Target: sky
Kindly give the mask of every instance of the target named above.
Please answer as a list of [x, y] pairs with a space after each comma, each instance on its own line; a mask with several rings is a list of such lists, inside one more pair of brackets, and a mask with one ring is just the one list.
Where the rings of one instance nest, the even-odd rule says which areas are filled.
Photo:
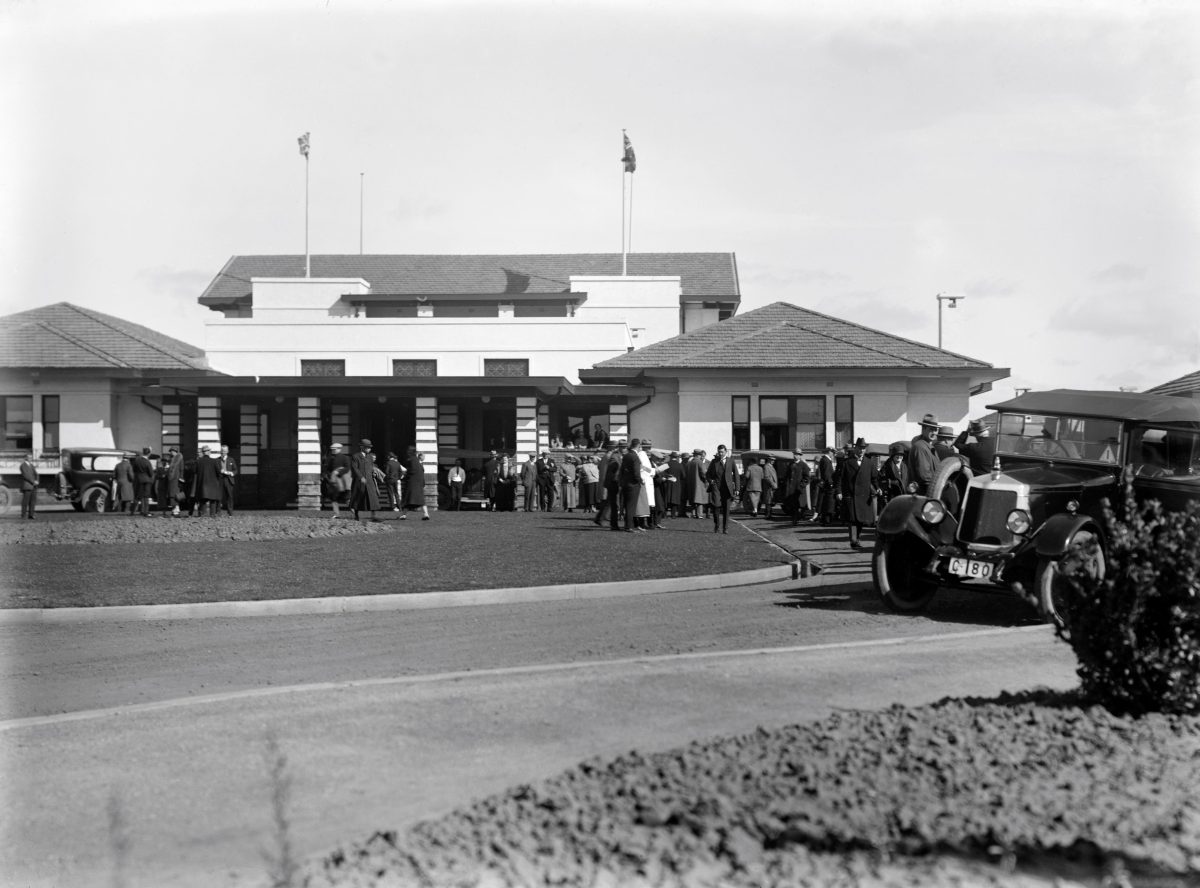
[[[296, 137], [311, 132], [308, 239], [312, 253], [518, 253], [620, 252], [622, 195], [621, 132], [626, 129], [637, 151], [631, 226], [632, 251], [734, 252], [740, 275], [743, 312], [781, 300], [936, 346], [940, 303], [944, 348], [1012, 370], [972, 407], [974, 413], [1022, 388], [1146, 388], [1200, 368], [1200, 5], [1179, 0], [1039, 2], [1025, 0], [714, 2], [707, 0], [436, 0], [0, 0], [0, 313], [66, 301], [124, 317], [203, 347], [205, 312], [195, 300], [232, 254], [305, 253], [305, 168]], [[936, 295], [963, 297], [953, 309]]]

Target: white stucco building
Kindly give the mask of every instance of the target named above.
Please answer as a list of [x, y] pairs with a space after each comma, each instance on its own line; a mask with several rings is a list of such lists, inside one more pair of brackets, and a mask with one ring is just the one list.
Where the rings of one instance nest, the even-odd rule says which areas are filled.
[[[355, 255], [312, 256], [309, 276], [304, 256], [234, 256], [198, 299], [213, 312], [206, 325], [204, 352], [176, 342], [174, 363], [131, 368], [119, 391], [109, 386], [108, 440], [121, 447], [179, 445], [187, 455], [203, 444], [229, 443], [243, 468], [239, 497], [245, 506], [319, 506], [321, 458], [331, 443], [370, 438], [377, 456], [414, 447], [443, 472], [457, 457], [476, 470], [490, 449], [524, 455], [561, 441], [588, 440], [599, 425], [610, 438], [650, 436], [661, 449], [814, 448], [864, 437], [876, 442], [912, 436], [917, 418], [932, 412], [948, 425], [965, 423], [969, 397], [1009, 374], [1007, 370], [783, 302], [738, 315], [741, 296], [736, 259], [732, 253], [630, 254], [626, 266], [620, 254], [441, 256]], [[45, 373], [31, 353], [5, 365], [6, 391], [19, 398]], [[429, 494], [435, 493], [438, 473], [428, 472]]]

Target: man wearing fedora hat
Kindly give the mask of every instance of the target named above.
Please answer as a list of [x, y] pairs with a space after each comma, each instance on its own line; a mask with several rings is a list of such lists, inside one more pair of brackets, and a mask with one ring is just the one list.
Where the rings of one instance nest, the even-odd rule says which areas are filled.
[[881, 470], [881, 484], [882, 498], [884, 503], [900, 495], [907, 494], [910, 476], [905, 456], [905, 450], [901, 444], [893, 444], [889, 449], [889, 455]]
[[859, 437], [850, 452], [843, 460], [839, 478], [840, 484], [837, 497], [843, 508], [843, 512], [849, 527], [849, 543], [852, 548], [861, 548], [860, 536], [863, 526], [874, 523], [874, 510], [871, 500], [879, 494], [880, 478], [874, 460], [866, 457], [867, 441]]
[[372, 442], [365, 438], [360, 441], [359, 450], [351, 457], [350, 464], [353, 485], [350, 500], [350, 507], [353, 511], [355, 519], [359, 520], [359, 511], [364, 510], [370, 511], [372, 521], [378, 520], [375, 513], [380, 507], [379, 493], [375, 480], [375, 464], [371, 454]]
[[955, 441], [955, 445], [961, 455], [967, 458], [972, 471], [976, 474], [982, 474], [990, 471], [993, 463], [996, 449], [996, 443], [990, 432], [990, 428], [981, 420], [971, 420], [967, 430], [961, 433]]
[[937, 471], [940, 461], [933, 449], [940, 427], [936, 415], [927, 412], [920, 422], [920, 433], [912, 440], [907, 460], [910, 478], [910, 488], [919, 495], [926, 495]]
[[956, 434], [952, 426], [946, 425], [940, 425], [937, 436], [933, 446], [933, 450], [940, 462], [957, 455], [953, 445]]
[[200, 454], [197, 460], [192, 494], [197, 504], [199, 517], [216, 517], [223, 490], [221, 480], [219, 460], [212, 455], [211, 448], [207, 444], [200, 447]]
[[837, 449], [832, 446], [826, 446], [818, 460], [816, 468], [816, 477], [818, 488], [817, 518], [820, 524], [824, 526], [834, 523], [836, 511], [836, 491], [834, 485], [836, 468], [834, 459]]
[[788, 470], [784, 484], [785, 499], [784, 504], [785, 510], [790, 512], [793, 526], [797, 526], [806, 511], [811, 511], [810, 491], [811, 469], [806, 460], [802, 451], [798, 449], [793, 452], [793, 461]]

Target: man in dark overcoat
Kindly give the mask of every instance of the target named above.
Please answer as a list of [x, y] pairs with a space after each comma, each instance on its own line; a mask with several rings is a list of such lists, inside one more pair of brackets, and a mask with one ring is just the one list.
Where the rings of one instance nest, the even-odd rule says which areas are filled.
[[824, 526], [833, 522], [836, 510], [836, 492], [834, 485], [835, 464], [833, 458], [836, 451], [834, 447], [826, 446], [819, 458], [816, 469], [816, 477], [818, 489], [818, 498], [817, 511], [820, 524]]
[[484, 508], [495, 512], [496, 481], [499, 464], [496, 451], [491, 449], [489, 458], [483, 463], [483, 494], [486, 500]]
[[196, 468], [190, 493], [197, 506], [197, 513], [201, 518], [206, 514], [210, 517], [216, 517], [218, 504], [223, 494], [218, 460], [212, 456], [210, 445], [203, 445], [200, 449], [200, 454], [196, 462]]
[[34, 453], [28, 452], [19, 467], [21, 479], [22, 502], [21, 507], [21, 518], [26, 518], [30, 520], [35, 520], [39, 474], [34, 463]]
[[143, 447], [141, 453], [134, 456], [131, 462], [134, 474], [135, 498], [134, 505], [130, 512], [131, 516], [136, 514], [149, 518], [149, 503], [153, 490], [155, 470], [149, 458], [151, 451], [149, 447]]
[[990, 471], [993, 465], [996, 449], [996, 441], [991, 435], [991, 429], [981, 420], [971, 420], [967, 429], [957, 437], [954, 443], [960, 454], [966, 457], [973, 473], [979, 475]]
[[842, 502], [844, 514], [848, 523], [850, 547], [861, 548], [860, 536], [863, 526], [874, 523], [875, 517], [872, 499], [878, 495], [880, 477], [874, 459], [866, 456], [867, 442], [860, 437], [842, 463], [838, 499]]
[[549, 452], [544, 450], [536, 463], [538, 499], [539, 507], [542, 511], [549, 512], [553, 511], [555, 501], [558, 475], [557, 466]]
[[165, 518], [168, 513], [175, 516], [179, 514], [179, 499], [183, 459], [177, 447], [171, 446], [156, 468], [157, 498]]
[[523, 510], [527, 512], [533, 512], [537, 499], [537, 485], [538, 475], [536, 461], [534, 454], [530, 452], [526, 462], [521, 464], [519, 476], [523, 489]]
[[616, 448], [604, 456], [600, 470], [598, 489], [603, 490], [603, 498], [594, 520], [597, 526], [601, 526], [607, 509], [610, 530], [619, 530], [621, 509], [620, 504], [621, 488], [620, 490], [619, 471], [623, 455], [628, 451], [627, 443], [622, 438]]
[[706, 507], [708, 501], [706, 472], [709, 464], [704, 458], [704, 451], [698, 448], [693, 450], [693, 454], [686, 467], [686, 502], [691, 511], [691, 518], [701, 518], [701, 510]]
[[812, 471], [801, 450], [796, 450], [793, 454], [794, 459], [789, 469], [784, 483], [785, 499], [785, 509], [792, 515], [792, 523], [795, 527], [807, 511], [811, 511], [810, 486]]
[[375, 463], [371, 455], [372, 442], [365, 438], [360, 440], [359, 450], [352, 455], [351, 462], [352, 485], [350, 503], [355, 519], [359, 520], [359, 511], [364, 510], [371, 512], [370, 517], [372, 521], [378, 520], [375, 514], [380, 506], [378, 490], [375, 480]]
[[919, 495], [927, 495], [929, 487], [938, 469], [940, 461], [933, 449], [939, 430], [938, 418], [933, 414], [925, 414], [920, 423], [920, 433], [912, 440], [907, 459], [911, 483], [916, 486], [915, 492]]
[[237, 474], [238, 470], [236, 462], [232, 457], [228, 445], [221, 445], [218, 461], [222, 490], [221, 507], [229, 516], [233, 515]]
[[708, 466], [706, 474], [714, 525], [714, 533], [720, 531], [727, 533], [730, 503], [738, 498], [740, 491], [740, 471], [735, 460], [730, 457], [724, 444], [718, 446], [714, 460]]
[[625, 516], [624, 532], [640, 532], [644, 529], [637, 526], [636, 514], [637, 515], [639, 499], [643, 492], [642, 462], [639, 455], [640, 439], [632, 438], [627, 447], [619, 445], [621, 460], [618, 470], [618, 478]]
[[667, 494], [666, 503], [669, 509], [669, 517], [684, 517], [686, 506], [686, 480], [684, 468], [678, 452], [672, 452], [668, 461], [668, 476], [672, 479], [667, 485]]

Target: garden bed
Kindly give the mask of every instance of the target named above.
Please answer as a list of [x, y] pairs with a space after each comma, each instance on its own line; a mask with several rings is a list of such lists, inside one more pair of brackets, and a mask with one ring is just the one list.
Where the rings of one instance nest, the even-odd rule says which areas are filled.
[[317, 886], [781, 886], [901, 886], [1196, 885], [1200, 877], [1200, 718], [1153, 715], [1122, 719], [1069, 695], [1036, 692], [990, 700], [946, 700], [931, 706], [835, 714], [818, 723], [700, 742], [666, 752], [587, 761], [547, 781], [520, 786], [399, 834], [385, 831], [327, 854], [307, 867], [308, 885]]

